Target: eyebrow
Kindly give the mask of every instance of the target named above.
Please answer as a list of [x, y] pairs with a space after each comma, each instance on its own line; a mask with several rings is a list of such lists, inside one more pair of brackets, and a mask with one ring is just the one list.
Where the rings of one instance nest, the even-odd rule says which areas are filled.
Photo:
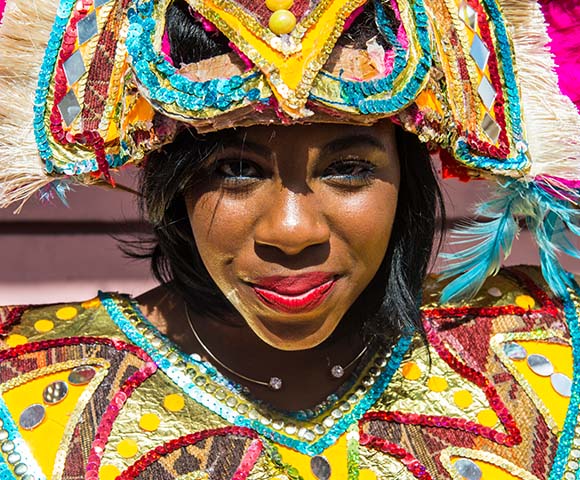
[[355, 134], [344, 137], [337, 138], [337, 139], [330, 142], [324, 146], [321, 152], [322, 155], [331, 155], [341, 151], [349, 149], [354, 147], [367, 146], [379, 149], [384, 151], [385, 147], [376, 137], [366, 134]]
[[258, 155], [268, 158], [272, 156], [272, 150], [258, 143], [251, 142], [244, 138], [233, 138], [223, 141], [221, 145], [221, 149], [224, 150], [228, 148], [239, 149], [243, 151], [249, 151]]

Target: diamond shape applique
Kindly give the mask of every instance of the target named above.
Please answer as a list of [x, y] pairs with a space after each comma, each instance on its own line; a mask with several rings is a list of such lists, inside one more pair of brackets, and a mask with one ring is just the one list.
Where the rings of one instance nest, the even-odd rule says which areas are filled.
[[475, 35], [473, 39], [470, 51], [470, 54], [480, 69], [480, 70], [484, 70], [487, 64], [490, 54], [488, 49], [482, 40], [479, 35]]
[[72, 88], [63, 98], [58, 105], [58, 108], [64, 121], [67, 126], [70, 126], [80, 113], [81, 112], [81, 108], [77, 98]]
[[492, 117], [487, 113], [485, 113], [482, 122], [481, 126], [485, 133], [490, 139], [492, 143], [496, 143], [499, 137], [500, 131], [500, 127]]
[[478, 93], [483, 103], [488, 110], [490, 109], [497, 95], [497, 93], [489, 81], [486, 76], [483, 76], [481, 81], [478, 87]]
[[80, 50], [76, 50], [63, 64], [63, 68], [66, 76], [68, 85], [71, 86], [79, 80], [84, 74], [86, 70], [83, 58]]
[[78, 22], [77, 27], [79, 44], [84, 44], [92, 38], [98, 33], [98, 29], [96, 16], [96, 12], [92, 10], [92, 12]]

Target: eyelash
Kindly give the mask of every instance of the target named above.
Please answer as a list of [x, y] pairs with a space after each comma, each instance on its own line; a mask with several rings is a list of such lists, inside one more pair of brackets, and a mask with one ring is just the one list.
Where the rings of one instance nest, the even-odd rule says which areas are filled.
[[[367, 160], [356, 157], [348, 157], [337, 160], [327, 167], [322, 176], [333, 183], [345, 185], [354, 187], [368, 185], [375, 176], [376, 166]], [[334, 174], [329, 172], [334, 169]]]

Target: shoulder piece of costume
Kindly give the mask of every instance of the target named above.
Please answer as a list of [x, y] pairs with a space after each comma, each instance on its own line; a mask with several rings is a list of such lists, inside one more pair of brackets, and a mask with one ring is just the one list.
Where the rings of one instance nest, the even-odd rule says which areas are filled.
[[[564, 233], [580, 233], [578, 210], [580, 117], [571, 99], [560, 91], [543, 12], [534, 0], [187, 0], [186, 22], [196, 23], [229, 46], [227, 53], [180, 66], [171, 58], [172, 44], [166, 30], [166, 14], [173, 0], [8, 0], [0, 29], [0, 207], [22, 201], [40, 189], [41, 198], [64, 197], [72, 182], [114, 184], [111, 172], [129, 163], [140, 163], [148, 153], [171, 141], [179, 130], [188, 126], [204, 132], [239, 126], [320, 122], [371, 124], [388, 116], [453, 161], [447, 172], [462, 170], [462, 175], [496, 177], [499, 183], [497, 196], [476, 211], [490, 221], [472, 224], [460, 233], [458, 244], [470, 246], [450, 258], [449, 276], [458, 276], [443, 293], [443, 301], [473, 295], [509, 252], [522, 216], [538, 241], [543, 272], [552, 289], [562, 296], [570, 285], [557, 259], [560, 253], [579, 255]], [[545, 4], [559, 53], [574, 34], [572, 9], [566, 17], [565, 0]], [[577, 61], [570, 55], [557, 58], [569, 73]], [[364, 16], [367, 28], [351, 32]], [[576, 98], [570, 81], [564, 90]]]
[[503, 271], [488, 281], [472, 304], [437, 308], [435, 282], [427, 283], [423, 313], [428, 339], [402, 337], [390, 348], [369, 355], [338, 393], [312, 409], [296, 412], [278, 412], [254, 400], [200, 357], [182, 353], [145, 319], [132, 299], [107, 293], [81, 304], [4, 308], [0, 313], [0, 479], [13, 479], [180, 479], [241, 480], [292, 479], [315, 480], [337, 478], [346, 480], [445, 479], [481, 478], [531, 480], [573, 478], [578, 469], [580, 369], [577, 290], [562, 302], [549, 294], [537, 268], [519, 267]]

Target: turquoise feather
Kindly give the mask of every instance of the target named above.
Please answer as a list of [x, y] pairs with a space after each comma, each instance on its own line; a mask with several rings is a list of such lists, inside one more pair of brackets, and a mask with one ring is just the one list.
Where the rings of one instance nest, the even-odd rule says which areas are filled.
[[557, 196], [547, 193], [554, 188], [542, 188], [542, 184], [509, 179], [500, 185], [497, 193], [492, 199], [481, 204], [476, 210], [477, 216], [486, 217], [485, 221], [474, 220], [452, 232], [452, 244], [463, 248], [454, 254], [442, 254], [447, 266], [441, 277], [444, 279], [453, 278], [442, 291], [441, 299], [443, 303], [454, 302], [472, 297], [479, 291], [488, 276], [496, 274], [502, 263], [510, 254], [514, 240], [520, 231], [519, 219], [523, 218], [528, 229], [534, 237], [538, 245], [542, 272], [551, 289], [559, 296], [563, 296], [570, 285], [569, 277], [559, 262], [559, 255], [564, 254], [580, 259], [580, 251], [574, 246], [569, 237], [569, 232], [580, 237], [580, 214], [572, 197], [579, 195], [571, 191]]

